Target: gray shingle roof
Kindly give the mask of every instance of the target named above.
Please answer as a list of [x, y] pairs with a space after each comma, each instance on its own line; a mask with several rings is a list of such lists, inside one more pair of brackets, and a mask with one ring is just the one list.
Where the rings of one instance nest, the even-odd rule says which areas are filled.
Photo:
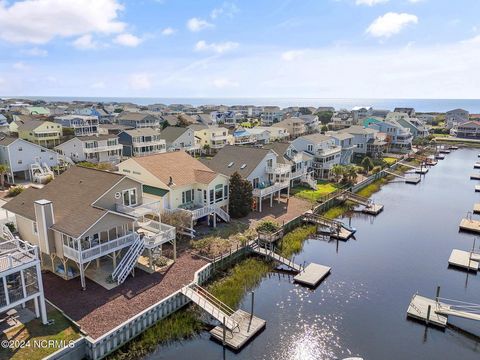
[[167, 144], [168, 143], [172, 143], [182, 135], [188, 130], [187, 128], [177, 127], [172, 127], [170, 126], [161, 131], [160, 136], [160, 138], [165, 140]]

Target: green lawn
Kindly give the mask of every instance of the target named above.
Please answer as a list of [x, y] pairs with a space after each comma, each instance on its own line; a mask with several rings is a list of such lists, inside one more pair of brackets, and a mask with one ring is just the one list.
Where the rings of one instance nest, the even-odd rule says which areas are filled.
[[394, 164], [394, 163], [398, 161], [398, 159], [391, 157], [385, 157], [384, 156], [383, 161], [389, 165], [389, 166]]
[[314, 202], [320, 199], [320, 198], [333, 192], [338, 189], [338, 185], [333, 183], [327, 182], [317, 184], [317, 190], [314, 190], [308, 187], [302, 186], [297, 186], [291, 189], [291, 194], [297, 197], [308, 200]]
[[39, 319], [35, 319], [25, 324], [8, 331], [0, 336], [1, 340], [6, 340], [30, 341], [30, 346], [25, 346], [21, 348], [13, 349], [0, 347], [0, 359], [23, 360], [39, 360], [58, 350], [58, 348], [45, 346], [39, 347], [34, 346], [34, 341], [53, 340], [62, 340], [66, 342], [77, 339], [81, 336], [71, 324], [59, 311], [55, 310], [48, 311], [48, 319], [55, 322], [50, 325], [43, 325]]

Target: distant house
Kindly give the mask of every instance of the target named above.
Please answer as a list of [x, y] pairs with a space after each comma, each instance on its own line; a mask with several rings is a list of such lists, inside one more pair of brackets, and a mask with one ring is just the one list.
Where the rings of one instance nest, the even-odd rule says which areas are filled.
[[388, 143], [388, 151], [402, 153], [407, 153], [412, 149], [412, 144], [413, 136], [409, 128], [404, 127], [394, 120], [389, 121], [383, 121], [371, 122], [368, 126], [368, 128], [373, 129], [386, 134], [386, 140]]
[[406, 107], [396, 107], [394, 110], [394, 112], [401, 113], [405, 113], [410, 117], [415, 117], [416, 115], [415, 109], [414, 108]]
[[166, 141], [160, 138], [160, 134], [157, 130], [150, 128], [137, 128], [135, 129], [122, 131], [118, 135], [119, 143], [123, 145], [123, 156], [140, 156], [151, 155], [166, 152]]
[[50, 168], [58, 165], [58, 154], [54, 151], [22, 139], [9, 136], [0, 132], [0, 163], [4, 165], [8, 166], [7, 181], [13, 185], [20, 180], [26, 180], [36, 182], [44, 182], [41, 180], [46, 180], [46, 176], [53, 175]]
[[353, 107], [351, 112], [354, 124], [357, 124], [362, 120], [372, 115], [373, 107], [369, 106], [356, 106], [354, 107]]
[[467, 122], [470, 120], [468, 111], [463, 109], [455, 109], [447, 112], [446, 111], [445, 118], [445, 125], [448, 129], [452, 129], [452, 128]]
[[[379, 131], [371, 128], [358, 125], [356, 125], [349, 128], [343, 129], [338, 131], [338, 133], [345, 134], [349, 134], [353, 136], [352, 142], [353, 148], [353, 153], [360, 156], [367, 155], [373, 157], [373, 153], [370, 153], [369, 150], [368, 145], [374, 143], [376, 136]], [[370, 118], [366, 120], [365, 119], [364, 123], [381, 123], [381, 121]]]
[[340, 132], [330, 131], [325, 134], [331, 137], [334, 139], [336, 145], [341, 147], [341, 152], [340, 165], [347, 165], [351, 163], [352, 158], [354, 151], [356, 147], [354, 144], [354, 135], [344, 132]]
[[268, 126], [281, 121], [285, 112], [282, 110], [277, 106], [265, 106], [262, 110], [262, 111], [260, 115], [262, 125]]
[[291, 117], [279, 122], [275, 124], [275, 127], [283, 128], [284, 129], [290, 134], [291, 138], [295, 138], [303, 135], [307, 133], [307, 128], [305, 124], [305, 121], [299, 118], [295, 117]]
[[469, 121], [458, 125], [451, 129], [451, 135], [460, 138], [480, 139], [480, 121]]
[[117, 135], [121, 132], [125, 130], [129, 130], [133, 129], [132, 127], [116, 124], [99, 124], [98, 131], [99, 135], [108, 135], [110, 134]]
[[274, 197], [280, 197], [280, 193], [284, 190], [289, 194], [290, 182], [291, 166], [288, 164], [277, 163], [277, 158], [278, 154], [273, 150], [247, 146], [233, 146], [227, 145], [216, 154], [211, 160], [202, 160], [208, 167], [217, 172], [229, 177], [237, 172], [245, 179], [251, 182], [253, 189], [253, 196], [255, 200], [255, 207], [258, 211], [262, 212], [262, 201], [269, 199], [271, 206]]
[[50, 111], [48, 108], [40, 106], [35, 106], [33, 107], [27, 107], [26, 110], [28, 115], [35, 115], [50, 116]]
[[293, 146], [300, 151], [304, 151], [313, 156], [312, 166], [314, 170], [314, 177], [317, 179], [328, 179], [330, 176], [332, 167], [341, 163], [342, 147], [337, 145], [335, 139], [329, 136], [317, 134], [308, 135], [299, 137], [292, 142]]
[[160, 124], [160, 121], [158, 117], [147, 113], [137, 112], [130, 112], [124, 111], [117, 116], [116, 121], [117, 124], [127, 126], [134, 128], [143, 128], [147, 127], [154, 128], [159, 128]]
[[75, 136], [90, 136], [98, 134], [99, 121], [97, 116], [83, 115], [65, 115], [61, 116], [58, 116], [54, 118], [55, 123], [61, 124], [63, 128], [69, 128], [73, 130]]
[[60, 143], [63, 134], [61, 125], [50, 121], [45, 121], [33, 119], [27, 116], [15, 116], [15, 120], [9, 125], [10, 132], [18, 135], [19, 138], [23, 139], [48, 148], [52, 148]]
[[196, 125], [192, 125], [188, 127], [193, 130], [194, 130], [194, 134], [199, 140], [201, 148], [205, 149], [207, 148], [216, 151], [222, 148], [227, 145], [229, 136], [227, 128], [214, 126]]
[[339, 130], [350, 127], [354, 124], [354, 120], [351, 112], [347, 110], [340, 110], [333, 115], [330, 121], [327, 126], [328, 126], [328, 129], [334, 131]]
[[304, 121], [307, 134], [308, 133], [313, 133], [319, 131], [320, 124], [318, 116], [314, 115], [299, 115], [298, 117]]
[[85, 136], [73, 138], [55, 147], [55, 150], [60, 154], [67, 157], [76, 162], [88, 161], [94, 163], [108, 163], [117, 164], [121, 160], [123, 145], [119, 144], [118, 139], [116, 135], [94, 135], [92, 136]]
[[196, 152], [200, 150], [200, 146], [196, 140], [193, 129], [189, 128], [175, 127], [170, 126], [162, 130], [160, 134], [160, 139], [164, 140], [166, 144], [167, 151], [184, 150], [188, 152]]

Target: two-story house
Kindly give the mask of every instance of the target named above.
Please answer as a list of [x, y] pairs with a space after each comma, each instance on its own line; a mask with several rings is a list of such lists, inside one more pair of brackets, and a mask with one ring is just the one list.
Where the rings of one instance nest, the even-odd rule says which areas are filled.
[[184, 150], [188, 152], [193, 153], [199, 152], [200, 148], [199, 143], [195, 137], [194, 132], [191, 128], [176, 127], [170, 126], [162, 130], [160, 134], [160, 139], [165, 140], [166, 144], [167, 151]]
[[290, 164], [277, 163], [278, 154], [274, 151], [270, 149], [246, 146], [235, 146], [227, 145], [222, 149], [211, 159], [203, 161], [208, 167], [217, 172], [229, 177], [236, 172], [240, 174], [243, 178], [251, 182], [253, 189], [253, 195], [255, 203], [253, 207], [261, 212], [262, 210], [262, 203], [265, 199], [270, 201], [270, 206], [272, 206], [274, 197], [278, 197], [279, 201], [282, 190], [285, 190], [289, 196], [291, 168]]
[[447, 112], [446, 111], [445, 118], [445, 125], [447, 129], [451, 129], [468, 121], [469, 121], [469, 113], [467, 110], [461, 109], [455, 109]]
[[260, 116], [262, 125], [267, 126], [268, 126], [281, 121], [283, 117], [284, 113], [278, 106], [265, 106], [262, 110]]
[[[373, 156], [369, 151], [368, 145], [375, 141], [376, 137], [379, 132], [379, 129], [373, 129], [369, 127], [365, 127], [360, 125], [356, 125], [345, 129], [339, 130], [338, 133], [343, 134], [348, 134], [353, 136], [352, 142], [353, 148], [353, 154], [359, 156], [366, 156], [364, 155]], [[374, 120], [377, 122], [381, 122], [380, 120]], [[364, 121], [366, 124], [367, 120]]]
[[334, 113], [334, 114], [331, 119], [327, 126], [328, 126], [329, 130], [333, 130], [334, 131], [339, 130], [350, 127], [350, 126], [354, 125], [354, 120], [351, 112], [347, 110], [339, 110], [338, 112]]
[[451, 135], [460, 138], [480, 139], [480, 121], [469, 121], [461, 124], [457, 125], [451, 129]]
[[127, 126], [134, 128], [146, 128], [146, 127], [158, 129], [160, 125], [160, 121], [159, 117], [147, 113], [137, 112], [131, 112], [125, 111], [120, 113], [115, 120], [117, 124]]
[[300, 151], [304, 151], [310, 154], [314, 157], [312, 165], [314, 172], [314, 177], [317, 179], [328, 179], [330, 176], [330, 172], [333, 166], [340, 164], [342, 150], [341, 146], [336, 145], [335, 141], [332, 137], [320, 134], [313, 134], [300, 137], [292, 142], [293, 146]]
[[340, 165], [346, 165], [350, 164], [356, 147], [354, 144], [354, 135], [344, 132], [329, 131], [325, 135], [332, 137], [334, 140], [336, 145], [341, 147], [342, 151], [341, 152]]
[[12, 134], [18, 134], [18, 137], [31, 142], [48, 148], [52, 148], [60, 143], [63, 133], [61, 125], [50, 121], [37, 120], [27, 116], [23, 116], [15, 116], [15, 120], [10, 124], [9, 129]]
[[407, 153], [411, 150], [412, 146], [413, 136], [410, 131], [410, 129], [404, 127], [394, 120], [388, 121], [373, 121], [369, 123], [368, 128], [372, 129], [377, 130], [387, 135], [386, 141], [388, 142], [388, 150], [392, 152]]
[[144, 184], [143, 191], [154, 197], [160, 201], [162, 212], [170, 213], [181, 212], [185, 213], [189, 216], [191, 223], [189, 228], [184, 230], [194, 235], [193, 225], [197, 222], [206, 220], [216, 226], [217, 216], [228, 223], [230, 219], [228, 215], [229, 193], [229, 182], [227, 177], [212, 170], [201, 162], [182, 150], [137, 158], [129, 158], [118, 165], [118, 172], [138, 180]]
[[200, 145], [202, 149], [207, 149], [217, 151], [227, 145], [229, 136], [227, 128], [215, 126], [195, 125], [191, 125], [188, 127], [194, 130], [194, 135], [199, 139]]
[[286, 119], [275, 124], [275, 127], [283, 128], [284, 129], [289, 133], [291, 138], [295, 138], [303, 135], [307, 133], [307, 129], [304, 120], [301, 119], [296, 117], [291, 117]]
[[54, 174], [51, 168], [58, 165], [58, 154], [54, 151], [22, 139], [10, 136], [0, 133], [0, 163], [8, 167], [7, 182], [14, 184], [20, 180], [26, 180], [38, 183], [43, 183], [52, 179]]
[[117, 136], [112, 134], [107, 135], [99, 135], [76, 137], [56, 146], [55, 149], [59, 154], [67, 157], [76, 162], [80, 162], [85, 161], [93, 163], [109, 163], [116, 164], [121, 161], [123, 145], [119, 144]]
[[119, 143], [123, 145], [123, 155], [128, 157], [137, 156], [143, 156], [166, 152], [166, 141], [160, 137], [160, 134], [156, 129], [148, 128], [139, 128], [123, 131], [118, 134]]
[[72, 129], [75, 136], [90, 136], [98, 134], [99, 126], [99, 120], [97, 116], [81, 115], [62, 115], [54, 118], [55, 123], [61, 124], [63, 128], [67, 128]]
[[[175, 252], [175, 228], [159, 222], [160, 216], [160, 204], [144, 195], [141, 183], [124, 175], [87, 168], [73, 166], [40, 189], [28, 188], [2, 207], [15, 214], [16, 226], [22, 240], [39, 247], [43, 268], [68, 280], [80, 277], [81, 287], [86, 289], [86, 277], [109, 290], [124, 281], [136, 266], [155, 271], [151, 259], [165, 243], [172, 243]], [[88, 266], [93, 262], [95, 266]]]

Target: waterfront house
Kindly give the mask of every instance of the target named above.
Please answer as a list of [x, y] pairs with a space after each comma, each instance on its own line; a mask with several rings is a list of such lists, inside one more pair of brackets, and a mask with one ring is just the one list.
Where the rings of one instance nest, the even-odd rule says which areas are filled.
[[229, 221], [228, 210], [229, 199], [228, 178], [214, 171], [184, 151], [178, 151], [137, 158], [131, 158], [122, 162], [118, 166], [119, 173], [136, 179], [144, 184], [143, 191], [151, 196], [155, 197], [161, 204], [162, 212], [173, 213], [179, 211], [189, 213], [191, 220], [191, 226], [186, 230], [190, 235], [194, 235], [193, 224], [203, 219], [212, 220], [215, 227], [218, 216], [225, 221]]
[[461, 109], [456, 109], [446, 112], [445, 117], [445, 125], [447, 129], [451, 129], [456, 126], [460, 125], [469, 121], [469, 113], [467, 110]]
[[160, 138], [160, 134], [156, 129], [146, 127], [144, 128], [138, 128], [130, 130], [124, 130], [118, 134], [119, 143], [123, 145], [123, 156], [142, 156], [155, 154], [165, 152], [166, 150], [166, 144], [165, 140]]
[[285, 129], [290, 135], [290, 137], [294, 139], [307, 133], [307, 128], [304, 121], [301, 119], [296, 117], [292, 117], [281, 121], [275, 124], [275, 127], [277, 127]]
[[10, 136], [0, 132], [0, 163], [8, 167], [7, 182], [13, 184], [23, 180], [31, 181], [37, 183], [42, 183], [54, 177], [51, 168], [58, 165], [58, 154], [54, 151], [22, 139]]
[[130, 112], [124, 111], [117, 116], [116, 121], [117, 124], [127, 126], [134, 128], [146, 128], [146, 127], [158, 129], [160, 125], [160, 120], [158, 117], [148, 113], [136, 112]]
[[262, 212], [262, 201], [269, 198], [271, 205], [275, 195], [279, 197], [283, 189], [289, 194], [291, 169], [291, 165], [277, 162], [278, 153], [270, 149], [247, 146], [235, 146], [227, 145], [222, 149], [211, 159], [202, 162], [213, 170], [228, 177], [237, 172], [245, 179], [251, 182], [253, 189], [253, 195], [255, 203], [254, 208]]
[[37, 120], [28, 116], [21, 116], [15, 116], [15, 120], [10, 124], [9, 129], [11, 133], [16, 134], [20, 138], [45, 147], [52, 148], [61, 142], [61, 138], [63, 134], [62, 127], [61, 125], [50, 121]]
[[43, 268], [52, 272], [67, 280], [74, 279], [79, 276], [82, 288], [86, 288], [86, 277], [104, 287], [109, 289], [123, 282], [137, 265], [145, 269], [152, 269], [152, 259], [163, 244], [170, 242], [175, 243], [175, 228], [159, 222], [160, 204], [144, 195], [141, 183], [124, 175], [87, 168], [73, 166], [41, 189], [29, 188], [2, 206], [7, 210], [15, 214], [16, 227], [22, 240], [39, 247]]
[[328, 179], [330, 176], [330, 172], [333, 166], [340, 164], [342, 151], [342, 147], [335, 144], [335, 139], [329, 136], [320, 134], [309, 134], [295, 139], [292, 143], [294, 147], [300, 151], [304, 151], [313, 156], [312, 166], [314, 170], [314, 175], [315, 179]]
[[85, 161], [97, 164], [100, 163], [107, 163], [116, 164], [121, 161], [123, 145], [119, 143], [117, 136], [112, 134], [106, 135], [97, 135], [77, 137], [71, 139], [55, 147], [55, 149], [59, 154], [68, 158], [75, 162], [80, 162]]
[[160, 139], [164, 140], [166, 144], [167, 151], [186, 150], [185, 151], [194, 153], [200, 151], [200, 146], [196, 140], [194, 132], [191, 128], [175, 127], [170, 126], [162, 130], [160, 134]]
[[480, 138], [480, 121], [469, 121], [455, 126], [450, 130], [451, 135], [459, 138], [478, 139]]
[[411, 134], [410, 129], [402, 126], [395, 120], [389, 121], [373, 121], [369, 123], [367, 128], [376, 130], [387, 135], [386, 141], [388, 142], [388, 151], [400, 153], [407, 153], [411, 150], [412, 146], [413, 135]]
[[193, 130], [195, 135], [199, 140], [200, 145], [202, 149], [206, 149], [210, 150], [217, 151], [222, 148], [226, 145], [229, 137], [228, 130], [227, 128], [216, 126], [210, 126], [194, 124], [188, 127]]
[[75, 136], [90, 136], [98, 134], [99, 120], [97, 116], [83, 115], [62, 115], [54, 118], [54, 122], [62, 125], [63, 128], [67, 128], [72, 129]]
[[396, 107], [393, 112], [400, 113], [405, 113], [409, 116], [407, 117], [415, 117], [416, 115], [415, 109], [414, 108], [406, 107]]
[[346, 132], [329, 131], [325, 135], [332, 137], [334, 140], [336, 145], [341, 147], [341, 151], [340, 164], [343, 165], [347, 165], [351, 163], [352, 157], [356, 148], [354, 141], [355, 136]]

